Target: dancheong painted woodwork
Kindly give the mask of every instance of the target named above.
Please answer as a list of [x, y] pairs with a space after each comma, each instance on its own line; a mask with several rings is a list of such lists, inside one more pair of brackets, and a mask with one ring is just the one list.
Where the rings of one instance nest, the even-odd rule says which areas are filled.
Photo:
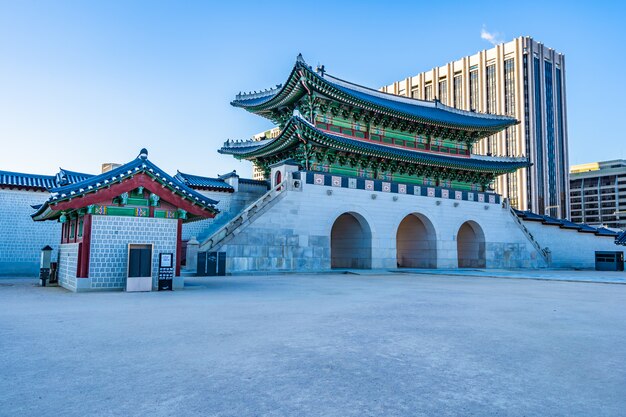
[[485, 190], [496, 177], [529, 165], [527, 158], [510, 158], [472, 155], [471, 147], [477, 140], [496, 133], [519, 122], [511, 117], [463, 111], [446, 106], [436, 101], [424, 101], [387, 94], [336, 78], [326, 73], [323, 67], [313, 70], [299, 55], [286, 82], [273, 89], [245, 94], [239, 93], [231, 104], [272, 120], [281, 130], [279, 135], [270, 139], [226, 142], [219, 152], [251, 161], [267, 173], [270, 165], [285, 159], [294, 159], [305, 170], [335, 173], [344, 175], [430, 185], [440, 185], [469, 190]]
[[215, 216], [220, 211], [214, 206], [218, 203], [195, 191], [178, 179], [167, 174], [147, 159], [147, 151], [142, 150], [139, 157], [117, 168], [99, 175], [85, 177], [84, 179], [64, 186], [49, 189], [51, 196], [37, 210], [31, 217], [36, 221], [56, 219], [65, 224], [69, 220], [81, 218], [86, 214], [180, 219], [186, 222]]

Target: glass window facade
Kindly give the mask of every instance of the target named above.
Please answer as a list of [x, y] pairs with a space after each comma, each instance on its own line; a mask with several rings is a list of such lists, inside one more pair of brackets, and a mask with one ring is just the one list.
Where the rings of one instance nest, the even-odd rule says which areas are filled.
[[561, 216], [565, 219], [567, 216], [567, 179], [568, 177], [565, 164], [565, 157], [566, 153], [565, 146], [564, 127], [563, 106], [562, 83], [561, 69], [557, 67], [556, 70], [556, 90], [557, 112], [558, 135], [560, 172], [561, 184], [560, 202], [561, 208]]
[[433, 100], [433, 97], [432, 84], [429, 84], [425, 86], [425, 90], [424, 99], [427, 100]]
[[486, 112], [492, 114], [496, 113], [496, 77], [495, 64], [487, 66], [486, 71]]
[[558, 211], [557, 204], [558, 206], [556, 183], [557, 179], [556, 172], [556, 158], [555, 135], [554, 102], [554, 90], [552, 70], [553, 68], [552, 63], [545, 61], [544, 64], [545, 78], [546, 118], [547, 150], [546, 154], [548, 166], [548, 179], [549, 207], [549, 213], [554, 216]]
[[447, 79], [443, 79], [439, 81], [438, 86], [438, 95], [439, 99], [442, 103], [447, 105]]
[[537, 184], [537, 204], [539, 213], [543, 214], [545, 210], [544, 193], [544, 154], [542, 124], [542, 116], [541, 83], [540, 62], [538, 57], [534, 57], [533, 67], [534, 89], [535, 124], [535, 142], [536, 162]]
[[515, 116], [515, 79], [514, 75], [515, 69], [515, 62], [513, 58], [504, 61], [504, 79], [505, 101], [505, 114], [511, 116]]
[[[523, 83], [524, 105], [524, 134], [525, 138], [526, 152], [529, 153], [531, 149], [530, 129], [530, 125], [529, 121], [530, 117], [529, 90], [529, 69], [528, 54], [523, 54]], [[531, 210], [533, 199], [532, 195], [533, 188], [531, 180], [531, 169], [526, 169], [527, 204], [527, 208]]]
[[[486, 112], [492, 114], [496, 113], [496, 80], [495, 63], [486, 67]], [[487, 142], [487, 153], [493, 155], [498, 154], [497, 139], [497, 135], [493, 135], [488, 137]]]
[[462, 75], [455, 75], [453, 79], [453, 107], [457, 108], [461, 108], [462, 106]]
[[478, 74], [478, 70], [471, 70], [469, 79], [470, 95], [470, 110], [474, 111], [478, 110], [478, 100], [479, 94], [478, 96], [479, 89]]
[[[504, 104], [505, 110], [505, 114], [511, 116], [515, 117], [515, 62], [513, 58], [504, 60], [504, 96], [505, 100]], [[517, 133], [516, 126], [511, 126], [505, 130], [505, 152], [507, 156], [518, 156], [517, 137]], [[511, 205], [515, 208], [519, 208], [518, 182], [517, 173], [511, 173], [507, 175], [507, 192]]]

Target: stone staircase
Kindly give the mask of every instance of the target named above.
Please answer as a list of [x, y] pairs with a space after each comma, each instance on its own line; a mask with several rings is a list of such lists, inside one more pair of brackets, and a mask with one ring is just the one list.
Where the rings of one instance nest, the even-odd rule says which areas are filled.
[[284, 180], [248, 206], [238, 214], [230, 218], [226, 218], [223, 225], [216, 230], [214, 225], [211, 229], [215, 231], [205, 238], [200, 240], [199, 251], [216, 251], [220, 247], [226, 243], [245, 228], [270, 207], [280, 200], [281, 197], [286, 194], [288, 181]]
[[550, 251], [546, 248], [542, 248], [541, 246], [530, 232], [525, 226], [522, 221], [517, 215], [513, 209], [507, 203], [506, 208], [512, 217], [514, 221], [526, 237], [540, 255], [541, 255], [545, 262], [547, 267], [550, 267], [551, 261], [551, 256]]

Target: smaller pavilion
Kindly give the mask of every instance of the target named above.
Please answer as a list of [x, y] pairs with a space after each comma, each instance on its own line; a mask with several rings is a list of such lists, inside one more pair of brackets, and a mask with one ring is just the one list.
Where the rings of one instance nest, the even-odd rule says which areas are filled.
[[36, 221], [58, 221], [62, 223], [61, 242], [59, 250], [59, 283], [64, 287], [73, 291], [81, 291], [107, 289], [122, 289], [126, 287], [127, 279], [135, 274], [152, 278], [150, 289], [156, 289], [158, 285], [159, 258], [161, 254], [170, 255], [175, 287], [184, 285], [180, 273], [180, 263], [182, 252], [182, 223], [214, 217], [220, 211], [215, 207], [218, 202], [203, 195], [166, 173], [148, 160], [148, 152], [143, 148], [137, 158], [113, 170], [50, 190], [51, 195], [31, 217]]

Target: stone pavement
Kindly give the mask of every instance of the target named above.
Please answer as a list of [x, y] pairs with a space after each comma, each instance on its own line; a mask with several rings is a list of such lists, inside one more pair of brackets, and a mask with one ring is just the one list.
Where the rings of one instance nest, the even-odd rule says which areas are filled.
[[626, 284], [626, 272], [606, 271], [580, 270], [547, 269], [529, 270], [503, 270], [457, 269], [412, 269], [408, 270], [400, 269], [393, 272], [401, 272], [415, 274], [437, 275], [466, 276], [521, 279], [546, 280], [599, 283]]
[[[626, 285], [430, 274], [388, 273], [383, 275], [328, 274], [199, 278], [190, 279], [184, 291], [141, 293], [70, 293], [60, 288], [36, 288], [34, 280], [0, 280], [0, 378], [4, 383], [0, 395], [0, 415], [21, 416], [147, 415], [229, 416], [623, 416], [626, 404]], [[518, 272], [528, 278], [536, 276], [534, 271]]]

